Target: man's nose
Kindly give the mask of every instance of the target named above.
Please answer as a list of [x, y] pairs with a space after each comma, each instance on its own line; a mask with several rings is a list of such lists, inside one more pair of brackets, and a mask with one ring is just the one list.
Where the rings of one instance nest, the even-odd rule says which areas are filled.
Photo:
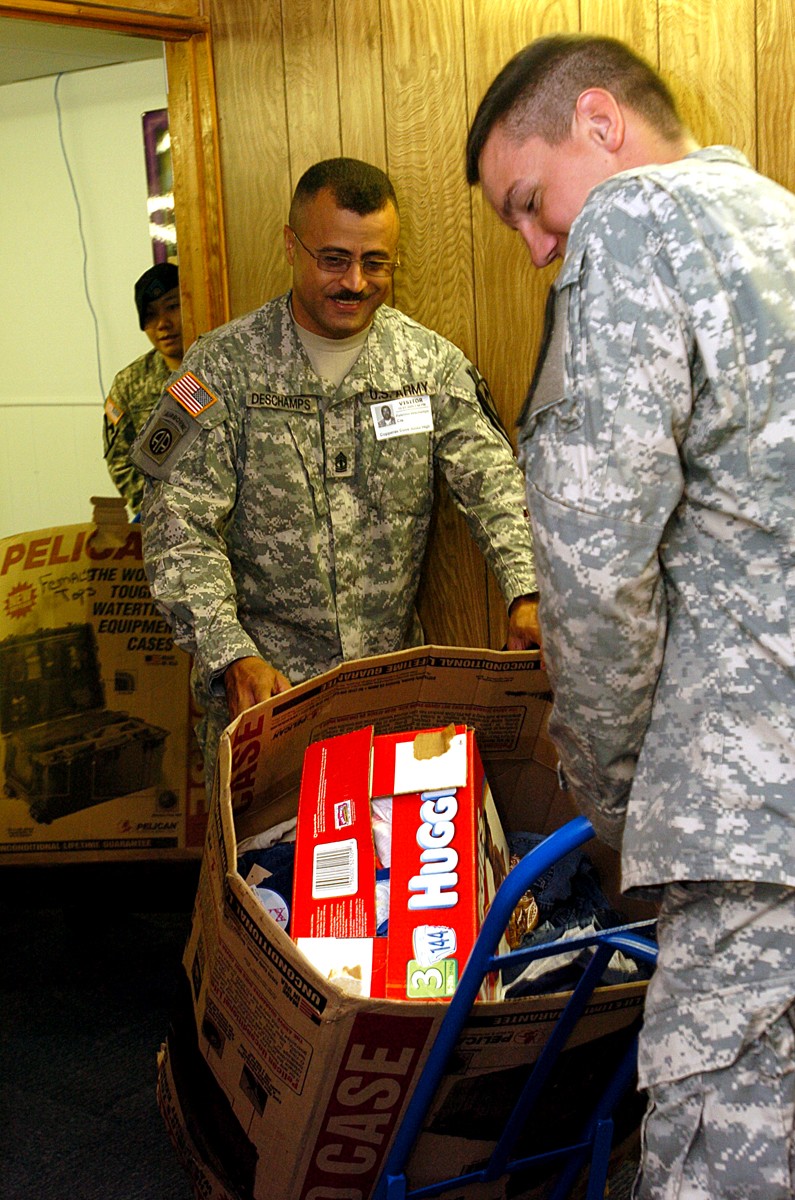
[[353, 259], [343, 275], [339, 278], [350, 291], [357, 292], [363, 291], [366, 286], [366, 278], [360, 261]]
[[519, 232], [529, 251], [534, 266], [539, 269], [548, 265], [562, 254], [557, 235], [541, 231], [534, 225], [522, 226]]

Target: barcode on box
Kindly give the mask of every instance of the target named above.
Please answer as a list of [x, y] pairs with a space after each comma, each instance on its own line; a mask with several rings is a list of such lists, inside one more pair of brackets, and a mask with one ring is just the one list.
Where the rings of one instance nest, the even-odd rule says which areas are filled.
[[354, 839], [314, 846], [313, 859], [312, 896], [317, 899], [355, 894], [358, 889], [357, 843]]

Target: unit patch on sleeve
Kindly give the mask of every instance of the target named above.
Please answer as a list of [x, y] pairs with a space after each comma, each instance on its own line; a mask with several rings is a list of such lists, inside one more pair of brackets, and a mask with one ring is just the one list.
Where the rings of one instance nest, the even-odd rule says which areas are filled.
[[472, 364], [467, 364], [464, 371], [474, 385], [475, 393], [483, 414], [496, 431], [509, 441], [508, 436], [497, 411], [495, 404], [486, 380]]
[[195, 417], [217, 402], [217, 397], [194, 375], [190, 371], [186, 371], [166, 389], [186, 411]]
[[199, 435], [201, 427], [195, 418], [186, 415], [184, 408], [170, 394], [170, 388], [153, 412], [135, 442], [130, 453], [130, 460], [146, 474], [156, 479], [167, 480], [173, 467]]

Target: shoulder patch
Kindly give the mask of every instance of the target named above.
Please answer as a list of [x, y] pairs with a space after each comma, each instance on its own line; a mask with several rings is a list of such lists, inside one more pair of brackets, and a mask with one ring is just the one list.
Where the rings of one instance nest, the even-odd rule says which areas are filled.
[[165, 389], [191, 416], [197, 416], [219, 400], [194, 374], [187, 370]]
[[130, 451], [130, 461], [144, 473], [154, 478], [167, 480], [173, 467], [198, 437], [202, 429], [196, 419], [186, 414], [183, 407], [176, 402], [169, 389], [142, 429]]
[[104, 412], [107, 419], [112, 425], [116, 426], [123, 416], [123, 410], [116, 405], [109, 395], [105, 401]]
[[467, 363], [464, 369], [471, 382], [484, 417], [500, 435], [509, 441], [508, 435], [501, 421], [487, 383], [485, 379], [473, 364]]

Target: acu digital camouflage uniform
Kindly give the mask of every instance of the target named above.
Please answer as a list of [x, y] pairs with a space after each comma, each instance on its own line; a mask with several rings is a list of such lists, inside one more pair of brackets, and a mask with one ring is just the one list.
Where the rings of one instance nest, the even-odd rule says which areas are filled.
[[[135, 446], [134, 461], [156, 481], [144, 502], [144, 556], [153, 596], [172, 621], [176, 642], [194, 654], [194, 689], [209, 722], [202, 736], [206, 765], [213, 766], [217, 735], [228, 722], [222, 674], [234, 659], [259, 654], [297, 683], [343, 661], [398, 650], [423, 641], [415, 603], [433, 503], [435, 466], [439, 467], [479, 546], [494, 571], [507, 602], [536, 589], [521, 475], [507, 439], [495, 417], [486, 385], [455, 345], [390, 307], [379, 308], [358, 359], [338, 389], [317, 377], [296, 334], [287, 295], [197, 340], [182, 364], [183, 373], [171, 386]], [[383, 404], [404, 396], [432, 412], [433, 430], [378, 441], [374, 423]]]
[[[625, 889], [664, 885], [659, 967], [649, 990], [640, 1056], [641, 1082], [650, 1087], [657, 1127], [675, 1135], [646, 1155], [642, 1197], [680, 1197], [671, 1145], [687, 1145], [701, 1122], [718, 1121], [706, 1163], [688, 1164], [688, 1197], [791, 1197], [795, 1083], [790, 1016], [795, 995], [795, 590], [795, 197], [752, 171], [742, 154], [714, 146], [667, 165], [624, 172], [593, 189], [573, 228], [552, 299], [555, 315], [524, 415], [520, 444], [537, 557], [545, 656], [556, 696], [550, 727], [570, 788], [603, 837], [621, 849]], [[715, 1071], [708, 1084], [738, 1106], [739, 1124], [706, 1115], [679, 1092], [703, 1071]], [[771, 1122], [769, 1095], [748, 1064], [767, 1038], [779, 1046], [771, 1070], [781, 1109]], [[777, 1164], [763, 1166], [758, 1137], [772, 1139]]]
[[144, 488], [144, 478], [131, 462], [129, 456], [133, 443], [161, 396], [171, 372], [162, 355], [153, 348], [115, 375], [105, 406], [103, 429], [104, 456], [113, 482], [135, 516], [140, 510]]

